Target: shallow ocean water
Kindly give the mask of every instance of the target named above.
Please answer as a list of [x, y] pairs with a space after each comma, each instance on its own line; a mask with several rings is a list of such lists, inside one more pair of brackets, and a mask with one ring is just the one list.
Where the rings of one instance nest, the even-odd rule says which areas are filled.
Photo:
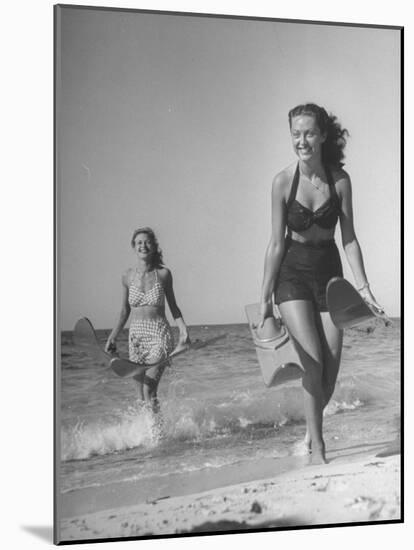
[[[60, 402], [60, 489], [63, 493], [84, 487], [98, 487], [118, 481], [150, 479], [173, 474], [189, 472], [263, 458], [283, 458], [293, 454], [305, 431], [302, 391], [298, 380], [269, 390], [264, 386], [247, 324], [198, 326], [189, 328], [192, 339], [207, 338], [226, 333], [226, 338], [198, 351], [182, 354], [164, 374], [159, 387], [163, 425], [137, 402], [133, 380], [119, 378], [104, 366], [96, 363], [74, 345], [71, 332], [63, 332], [61, 342], [62, 360]], [[363, 441], [379, 442], [394, 438], [399, 432], [400, 406], [400, 320], [394, 318], [392, 326], [386, 328], [378, 321], [371, 325], [372, 333], [364, 327], [346, 331], [340, 374], [333, 398], [325, 411], [324, 434], [327, 448], [351, 448]], [[127, 331], [119, 339], [119, 351], [127, 355]], [[99, 339], [104, 342], [109, 331], [98, 331]]]

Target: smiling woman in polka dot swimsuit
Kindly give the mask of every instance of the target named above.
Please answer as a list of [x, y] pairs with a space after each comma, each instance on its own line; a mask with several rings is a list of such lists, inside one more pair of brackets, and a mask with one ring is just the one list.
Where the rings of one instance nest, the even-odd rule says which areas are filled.
[[156, 413], [158, 411], [157, 388], [162, 374], [167, 364], [165, 360], [174, 348], [174, 342], [170, 326], [165, 315], [165, 298], [166, 298], [172, 315], [179, 329], [179, 339], [177, 347], [187, 344], [189, 340], [187, 328], [176, 302], [173, 287], [171, 271], [163, 265], [162, 253], [153, 230], [148, 227], [144, 227], [134, 231], [131, 242], [132, 247], [137, 257], [137, 264], [135, 268], [130, 268], [122, 275], [122, 303], [119, 321], [109, 336], [105, 348], [109, 352], [116, 350], [116, 339], [132, 313], [129, 334], [129, 357], [131, 361], [154, 366], [143, 373], [135, 376], [138, 388], [138, 397], [149, 404]]

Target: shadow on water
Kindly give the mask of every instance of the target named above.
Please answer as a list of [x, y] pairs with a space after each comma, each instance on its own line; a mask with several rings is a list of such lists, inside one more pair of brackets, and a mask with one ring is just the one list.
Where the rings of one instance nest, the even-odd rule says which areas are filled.
[[51, 526], [21, 526], [22, 529], [27, 532], [41, 539], [50, 543], [53, 543], [53, 527]]
[[191, 530], [185, 530], [179, 532], [181, 533], [198, 533], [223, 532], [253, 531], [267, 529], [274, 529], [304, 525], [298, 517], [287, 518], [270, 520], [260, 523], [251, 524], [245, 521], [224, 520], [212, 521], [208, 521], [192, 528]]

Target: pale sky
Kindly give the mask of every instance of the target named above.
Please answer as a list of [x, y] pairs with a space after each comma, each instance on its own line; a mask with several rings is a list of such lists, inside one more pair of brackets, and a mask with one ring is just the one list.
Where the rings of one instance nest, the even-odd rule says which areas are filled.
[[[61, 9], [60, 64], [58, 79], [58, 239], [60, 265], [60, 327], [69, 331], [80, 316], [88, 316], [99, 329], [113, 326], [120, 310], [121, 273], [136, 262], [129, 243], [134, 228], [149, 224], [157, 233], [167, 266], [172, 270], [177, 301], [188, 324], [234, 323], [245, 322], [244, 305], [259, 300], [265, 250], [270, 234], [270, 194], [273, 175], [295, 160], [286, 116], [291, 107], [307, 101], [316, 102], [335, 114], [350, 133], [345, 162], [353, 183], [355, 224], [372, 290], [389, 315], [400, 316], [400, 38], [397, 30], [261, 21], [71, 9]], [[354, 281], [343, 257], [346, 277]]]

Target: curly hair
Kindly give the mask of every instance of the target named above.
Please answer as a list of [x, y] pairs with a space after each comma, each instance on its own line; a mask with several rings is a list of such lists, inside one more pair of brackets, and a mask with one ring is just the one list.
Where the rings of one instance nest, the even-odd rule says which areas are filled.
[[290, 128], [291, 128], [293, 116], [308, 115], [314, 117], [319, 128], [322, 133], [326, 133], [326, 139], [322, 145], [322, 162], [334, 166], [343, 166], [342, 160], [345, 158], [344, 149], [346, 145], [346, 139], [349, 135], [348, 130], [341, 127], [340, 123], [337, 121], [337, 117], [331, 114], [329, 116], [325, 109], [313, 103], [306, 103], [295, 107], [289, 111], [288, 115]]
[[149, 227], [142, 227], [134, 230], [131, 240], [131, 245], [133, 249], [135, 246], [135, 240], [138, 234], [143, 233], [149, 236], [155, 247], [155, 250], [152, 259], [153, 266], [159, 268], [164, 266], [163, 255], [156, 236], [153, 230]]

